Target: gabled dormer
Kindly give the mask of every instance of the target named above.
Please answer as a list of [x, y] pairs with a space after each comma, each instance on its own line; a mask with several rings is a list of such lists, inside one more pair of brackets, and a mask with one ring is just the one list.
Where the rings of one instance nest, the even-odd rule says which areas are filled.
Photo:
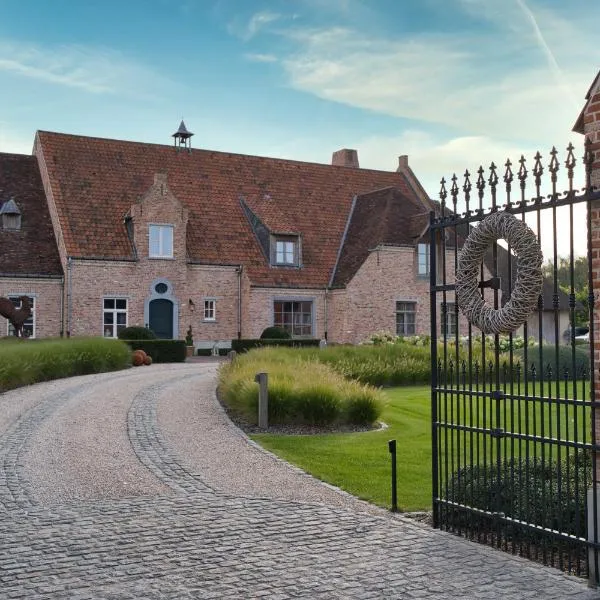
[[270, 236], [270, 265], [276, 267], [301, 267], [301, 236], [296, 233], [272, 233]]
[[138, 258], [146, 258], [150, 260], [186, 260], [186, 237], [189, 212], [174, 195], [168, 186], [167, 173], [155, 173], [154, 182], [150, 188], [130, 210], [125, 219], [128, 234], [133, 243]]
[[10, 198], [8, 201], [4, 202], [0, 208], [0, 217], [2, 230], [11, 231], [19, 231], [21, 228], [21, 212], [13, 198]]
[[255, 211], [251, 208], [243, 198], [240, 198], [240, 203], [254, 233], [264, 255], [270, 266], [278, 268], [300, 268], [303, 266], [302, 259], [302, 237], [300, 233], [292, 231], [280, 231], [269, 228], [264, 219], [257, 215]]

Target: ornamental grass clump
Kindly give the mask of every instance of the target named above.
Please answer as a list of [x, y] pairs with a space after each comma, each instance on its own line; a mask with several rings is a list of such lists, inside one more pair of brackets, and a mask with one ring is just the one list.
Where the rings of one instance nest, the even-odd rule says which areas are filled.
[[325, 426], [338, 423], [364, 426], [374, 423], [379, 416], [383, 406], [383, 397], [380, 391], [355, 381], [348, 380], [328, 366], [299, 356], [299, 351], [265, 348], [251, 351], [239, 357], [232, 363], [223, 366], [220, 371], [220, 392], [223, 400], [232, 410], [250, 423], [256, 423], [258, 410], [258, 386], [253, 379], [258, 372], [268, 372], [269, 423]]
[[129, 347], [121, 341], [101, 338], [72, 338], [70, 339], [23, 340], [16, 343], [0, 341], [0, 392], [22, 386], [59, 378], [124, 369], [130, 365], [131, 356]]
[[428, 346], [417, 346], [409, 344], [386, 344], [383, 345], [333, 346], [323, 349], [301, 349], [291, 351], [300, 358], [309, 359], [326, 364], [346, 378], [356, 380], [362, 383], [378, 386], [410, 385], [429, 382], [431, 374], [430, 352]]

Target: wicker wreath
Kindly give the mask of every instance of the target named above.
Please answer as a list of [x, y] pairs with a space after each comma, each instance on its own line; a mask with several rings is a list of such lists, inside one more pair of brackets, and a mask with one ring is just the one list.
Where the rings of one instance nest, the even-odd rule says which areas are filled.
[[[536, 235], [523, 221], [506, 212], [495, 212], [484, 219], [469, 235], [459, 255], [456, 276], [456, 294], [459, 307], [468, 320], [483, 332], [496, 334], [512, 332], [524, 323], [537, 306], [543, 280], [541, 269], [543, 257]], [[484, 302], [477, 280], [485, 253], [489, 245], [499, 239], [505, 239], [510, 245], [517, 257], [517, 274], [516, 281], [509, 300], [501, 309], [495, 310]]]

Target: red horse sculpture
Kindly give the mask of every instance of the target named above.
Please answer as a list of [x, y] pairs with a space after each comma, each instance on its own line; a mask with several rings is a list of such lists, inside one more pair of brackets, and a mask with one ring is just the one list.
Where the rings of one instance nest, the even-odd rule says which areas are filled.
[[4, 297], [0, 297], [0, 315], [8, 319], [14, 328], [15, 336], [19, 337], [23, 337], [23, 324], [32, 314], [30, 302], [28, 296], [20, 296], [21, 304], [21, 308], [17, 309], [11, 300]]

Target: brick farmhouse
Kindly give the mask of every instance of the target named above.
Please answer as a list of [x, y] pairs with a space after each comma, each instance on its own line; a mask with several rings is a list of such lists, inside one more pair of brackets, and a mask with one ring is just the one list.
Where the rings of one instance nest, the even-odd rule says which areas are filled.
[[[429, 333], [428, 224], [430, 212], [435, 208], [408, 165], [407, 156], [401, 156], [395, 173], [359, 168], [357, 151], [344, 149], [334, 153], [331, 165], [241, 155], [190, 148], [190, 134], [182, 122], [173, 146], [94, 138], [38, 131], [31, 156], [0, 153], [0, 294], [18, 302], [23, 294], [33, 299], [34, 313], [24, 331], [34, 337], [97, 335], [113, 337], [126, 325], [147, 325], [163, 338], [183, 338], [191, 325], [196, 348], [226, 347], [233, 337], [259, 337], [265, 327], [275, 324], [286, 328], [295, 336], [316, 337], [335, 342], [359, 343], [379, 329], [405, 334]], [[3, 320], [0, 335], [10, 334], [10, 324]]]

